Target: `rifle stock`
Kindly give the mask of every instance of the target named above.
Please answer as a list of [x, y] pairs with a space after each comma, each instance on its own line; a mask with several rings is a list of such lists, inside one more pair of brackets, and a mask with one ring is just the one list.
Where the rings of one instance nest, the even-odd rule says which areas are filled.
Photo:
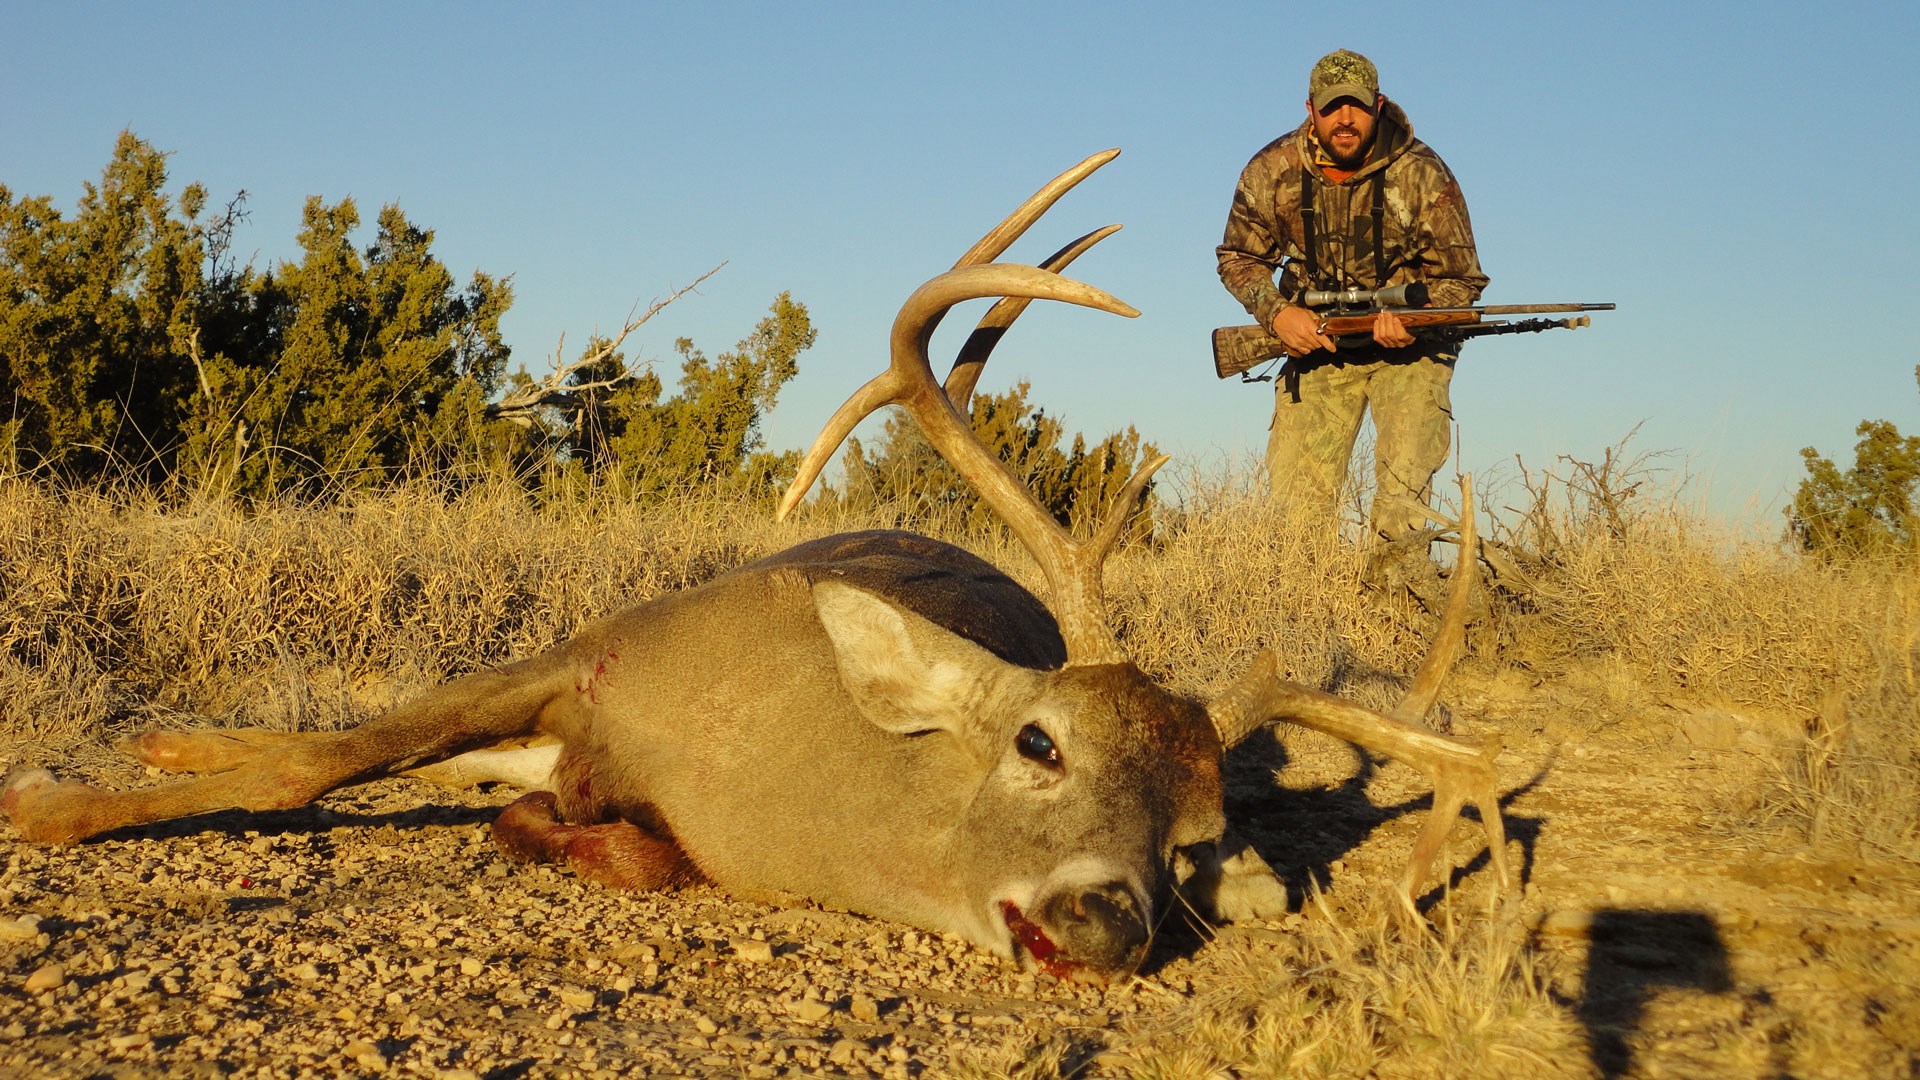
[[[1607, 310], [1614, 310], [1615, 304], [1560, 304], [1504, 305], [1456, 308], [1390, 309], [1410, 331], [1454, 326], [1456, 335], [1467, 336], [1538, 332], [1549, 329], [1574, 329], [1591, 324], [1585, 317], [1554, 320], [1531, 319], [1513, 323], [1484, 320], [1483, 316]], [[1266, 328], [1256, 324], [1215, 328], [1211, 336], [1217, 378], [1226, 378], [1246, 371], [1266, 361], [1290, 355], [1285, 345]], [[1376, 312], [1327, 315], [1321, 319], [1320, 332], [1337, 339], [1370, 336]]]
[[1217, 328], [1212, 331], [1213, 354], [1217, 377], [1223, 379], [1246, 371], [1266, 361], [1286, 356], [1287, 352], [1281, 341], [1259, 325], [1238, 325]]

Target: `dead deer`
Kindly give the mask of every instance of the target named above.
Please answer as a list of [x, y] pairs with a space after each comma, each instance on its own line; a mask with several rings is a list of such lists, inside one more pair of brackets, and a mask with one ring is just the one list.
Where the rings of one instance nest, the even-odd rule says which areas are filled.
[[[891, 365], [833, 414], [778, 511], [790, 514], [851, 428], [882, 405], [900, 405], [1040, 564], [1050, 606], [968, 551], [912, 533], [878, 530], [816, 539], [592, 623], [544, 655], [456, 679], [348, 731], [288, 734], [252, 729], [146, 733], [129, 744], [141, 761], [198, 776], [131, 791], [110, 791], [29, 769], [8, 778], [0, 808], [27, 840], [67, 844], [126, 827], [218, 810], [296, 808], [342, 786], [425, 766], [445, 779], [510, 779], [536, 790], [501, 812], [493, 833], [511, 856], [569, 864], [582, 878], [644, 890], [704, 882], [745, 894], [793, 896], [946, 933], [1058, 976], [1105, 982], [1135, 971], [1172, 899], [1176, 867], [1201, 865], [1192, 898], [1221, 917], [1273, 914], [1274, 875], [1255, 856], [1223, 860], [1222, 751], [1262, 726], [1282, 720], [1327, 733], [1424, 770], [1435, 786], [1434, 809], [1394, 892], [1408, 912], [1464, 802], [1478, 807], [1499, 886], [1510, 882], [1493, 765], [1498, 743], [1441, 737], [1419, 726], [1460, 646], [1475, 544], [1470, 511], [1464, 514], [1452, 605], [1401, 707], [1385, 716], [1283, 679], [1271, 651], [1215, 700], [1203, 705], [1160, 688], [1126, 658], [1106, 620], [1101, 567], [1160, 458], [1143, 465], [1090, 537], [1073, 538], [972, 434], [961, 412], [992, 344], [1033, 298], [1062, 301], [1132, 316], [1132, 307], [1059, 271], [1118, 226], [1087, 235], [1036, 267], [993, 262], [1059, 197], [1119, 152], [1109, 150], [1064, 172], [903, 304], [891, 333]], [[999, 296], [942, 385], [932, 375], [927, 346], [936, 323], [958, 302]], [[501, 750], [535, 735], [551, 746]]]

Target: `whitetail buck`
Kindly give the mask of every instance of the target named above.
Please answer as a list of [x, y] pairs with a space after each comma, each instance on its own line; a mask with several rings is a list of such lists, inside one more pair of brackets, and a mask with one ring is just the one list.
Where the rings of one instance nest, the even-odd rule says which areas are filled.
[[[1281, 679], [1270, 652], [1210, 705], [1183, 699], [1154, 684], [1124, 656], [1105, 618], [1101, 566], [1159, 459], [1143, 465], [1090, 538], [1072, 538], [972, 434], [961, 412], [992, 343], [1032, 299], [1054, 299], [1132, 316], [1127, 305], [1058, 271], [1117, 226], [1090, 234], [1037, 267], [993, 262], [1051, 203], [1118, 152], [1091, 157], [1053, 181], [903, 305], [892, 330], [891, 365], [832, 416], [779, 509], [790, 513], [853, 425], [884, 404], [900, 405], [1032, 553], [1046, 576], [1050, 609], [987, 562], [951, 545], [906, 532], [865, 532], [817, 539], [595, 622], [544, 655], [448, 682], [415, 701], [349, 731], [290, 734], [253, 730], [147, 733], [129, 746], [147, 764], [201, 775], [135, 791], [108, 791], [32, 769], [9, 778], [0, 806], [28, 840], [71, 843], [114, 829], [226, 808], [275, 809], [301, 806], [340, 786], [427, 765], [456, 778], [508, 777], [538, 790], [502, 811], [494, 835], [515, 857], [569, 863], [581, 876], [622, 887], [663, 888], [701, 881], [752, 894], [790, 894], [947, 933], [1062, 976], [1106, 981], [1134, 971], [1171, 899], [1175, 864], [1208, 866], [1206, 904], [1222, 916], [1253, 914], [1274, 876], [1257, 858], [1209, 859], [1225, 828], [1220, 770], [1223, 749], [1272, 721], [1299, 723], [1415, 766], [1435, 782], [1434, 809], [1396, 891], [1408, 911], [1464, 801], [1478, 806], [1501, 887], [1509, 880], [1492, 763], [1498, 746], [1442, 737], [1418, 727], [1458, 649], [1475, 542], [1467, 511], [1450, 613], [1404, 704], [1388, 717]], [[943, 387], [933, 377], [926, 349], [936, 322], [957, 302], [999, 296]], [[556, 745], [517, 753], [493, 749], [532, 735]]]

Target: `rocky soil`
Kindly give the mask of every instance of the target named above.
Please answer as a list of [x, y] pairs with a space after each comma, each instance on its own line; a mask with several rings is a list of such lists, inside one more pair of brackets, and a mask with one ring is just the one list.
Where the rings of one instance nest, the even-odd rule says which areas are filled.
[[[491, 848], [486, 824], [511, 791], [456, 794], [398, 779], [338, 793], [311, 809], [260, 815], [223, 814], [137, 830], [67, 849], [23, 845], [0, 825], [0, 1075], [65, 1077], [369, 1075], [468, 1077], [663, 1075], [907, 1077], [994, 1073], [1025, 1048], [1044, 1048], [1060, 1071], [1125, 1076], [1145, 1049], [1179, 1038], [1182, 1009], [1246, 960], [1329, 916], [1297, 889], [1298, 914], [1208, 943], [1188, 929], [1171, 929], [1141, 978], [1098, 990], [1024, 973], [956, 942], [846, 913], [762, 904], [700, 888], [675, 896], [615, 894], [559, 871], [508, 864]], [[1826, 856], [1734, 826], [1718, 791], [1767, 766], [1750, 731], [1659, 709], [1576, 731], [1555, 726], [1553, 693], [1529, 688], [1524, 710], [1490, 687], [1475, 704], [1508, 732], [1509, 827], [1527, 874], [1522, 910], [1558, 996], [1585, 1039], [1538, 1070], [1577, 1076], [1910, 1076], [1920, 1072], [1920, 875], [1908, 864]], [[1395, 767], [1355, 773], [1353, 754], [1306, 738], [1251, 749], [1235, 761], [1232, 809], [1292, 885], [1323, 884], [1337, 912], [1375, 911], [1422, 815], [1417, 779]], [[1468, 905], [1486, 877], [1469, 824], [1454, 851], [1470, 871], [1448, 904]], [[144, 778], [103, 768], [97, 778], [123, 784]]]

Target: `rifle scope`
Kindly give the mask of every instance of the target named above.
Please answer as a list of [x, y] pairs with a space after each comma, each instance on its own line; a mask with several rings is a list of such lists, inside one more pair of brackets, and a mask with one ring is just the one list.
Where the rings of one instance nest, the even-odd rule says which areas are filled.
[[1332, 308], [1345, 309], [1366, 307], [1375, 310], [1391, 308], [1422, 308], [1429, 303], [1428, 289], [1424, 281], [1414, 281], [1387, 288], [1370, 290], [1351, 288], [1339, 290], [1307, 290], [1303, 298], [1303, 305], [1311, 309]]

